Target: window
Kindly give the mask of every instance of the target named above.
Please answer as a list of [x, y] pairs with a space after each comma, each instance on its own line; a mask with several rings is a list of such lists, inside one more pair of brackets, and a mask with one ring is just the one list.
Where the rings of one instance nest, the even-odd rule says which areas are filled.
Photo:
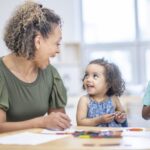
[[139, 16], [139, 24], [141, 39], [144, 40], [150, 40], [150, 0], [138, 0]]
[[146, 59], [146, 78], [148, 82], [150, 79], [150, 65], [149, 67], [150, 61], [150, 49], [147, 49], [145, 54], [146, 56], [145, 55]]
[[84, 45], [83, 48], [83, 52], [87, 55], [85, 58], [87, 63], [92, 59], [100, 57], [104, 57], [109, 60], [115, 63], [118, 65], [125, 80], [129, 84], [142, 84], [150, 80], [150, 67], [147, 66], [150, 62], [150, 28], [149, 30], [150, 24], [150, 0], [90, 0], [82, 0], [82, 10], [83, 16], [82, 14], [83, 26], [83, 41]]
[[84, 34], [84, 38], [86, 43], [96, 43], [101, 42], [99, 43], [110, 42], [114, 42], [133, 41], [135, 37], [134, 38], [135, 34], [134, 15], [134, 11], [133, 0], [83, 0], [83, 14]]
[[128, 51], [115, 50], [111, 51], [103, 50], [98, 50], [100, 51], [95, 51], [91, 52], [90, 58], [91, 60], [99, 58], [101, 58], [101, 56], [107, 59], [108, 61], [113, 62], [116, 64], [117, 64], [117, 65], [122, 73], [125, 73], [123, 74], [122, 75], [126, 82], [131, 82], [132, 78], [131, 71], [131, 60], [128, 59], [132, 57], [130, 57], [130, 52]]

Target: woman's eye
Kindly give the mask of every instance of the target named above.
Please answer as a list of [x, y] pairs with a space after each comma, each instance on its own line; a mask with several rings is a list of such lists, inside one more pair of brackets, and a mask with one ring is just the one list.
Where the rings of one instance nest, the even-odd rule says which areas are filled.
[[62, 44], [58, 43], [57, 42], [57, 46], [60, 46]]

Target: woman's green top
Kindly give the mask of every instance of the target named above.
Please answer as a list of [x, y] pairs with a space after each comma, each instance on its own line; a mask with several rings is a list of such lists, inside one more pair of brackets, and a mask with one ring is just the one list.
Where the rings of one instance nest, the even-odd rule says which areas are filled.
[[38, 75], [35, 81], [31, 83], [26, 83], [18, 79], [5, 65], [2, 60], [2, 58], [0, 58], [0, 109], [2, 109], [7, 112], [6, 113], [7, 117], [7, 121], [21, 121], [29, 119], [43, 115], [47, 112], [49, 108], [61, 108], [65, 107], [67, 101], [66, 90], [60, 77], [58, 73], [55, 68], [51, 65], [49, 64], [47, 68], [43, 70], [39, 70]]

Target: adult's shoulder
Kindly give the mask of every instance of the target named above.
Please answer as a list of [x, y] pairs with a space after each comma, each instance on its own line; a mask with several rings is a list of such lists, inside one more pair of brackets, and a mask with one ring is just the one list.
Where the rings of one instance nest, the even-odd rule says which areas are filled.
[[0, 78], [2, 78], [3, 74], [1, 67], [0, 68]]
[[150, 82], [149, 80], [147, 87], [148, 88], [150, 88]]
[[3, 56], [1, 56], [0, 59], [1, 62], [2, 60]]
[[46, 69], [47, 70], [53, 72], [58, 72], [56, 68], [51, 64], [49, 64]]
[[2, 64], [2, 58], [4, 57], [0, 57], [0, 71], [2, 67], [1, 68]]
[[147, 87], [146, 87], [143, 99], [143, 105], [150, 106], [150, 82], [149, 80]]
[[0, 57], [0, 94], [1, 96], [1, 92], [2, 90], [5, 85], [5, 78], [4, 75], [5, 77], [4, 69], [2, 65], [3, 65], [2, 62], [2, 57]]
[[51, 74], [52, 75], [57, 73], [57, 69], [52, 65], [50, 64], [43, 70], [42, 71], [43, 73], [49, 75]]
[[47, 68], [48, 72], [49, 70], [50, 72], [54, 78], [59, 79], [61, 79], [59, 72], [57, 70], [53, 65], [49, 64]]
[[2, 61], [2, 57], [0, 57], [0, 78], [2, 78], [3, 74], [3, 69], [4, 71]]
[[148, 95], [149, 95], [148, 97], [150, 97], [150, 86], [150, 81], [149, 81], [145, 91], [145, 93], [144, 97]]

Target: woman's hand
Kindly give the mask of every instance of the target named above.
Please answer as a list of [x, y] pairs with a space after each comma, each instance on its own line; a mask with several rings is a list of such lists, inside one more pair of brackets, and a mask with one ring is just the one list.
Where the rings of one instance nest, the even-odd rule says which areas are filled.
[[48, 115], [43, 117], [43, 127], [48, 129], [59, 130], [63, 130], [70, 127], [71, 123], [69, 122], [71, 122], [69, 118], [66, 114], [59, 112], [52, 112]]

